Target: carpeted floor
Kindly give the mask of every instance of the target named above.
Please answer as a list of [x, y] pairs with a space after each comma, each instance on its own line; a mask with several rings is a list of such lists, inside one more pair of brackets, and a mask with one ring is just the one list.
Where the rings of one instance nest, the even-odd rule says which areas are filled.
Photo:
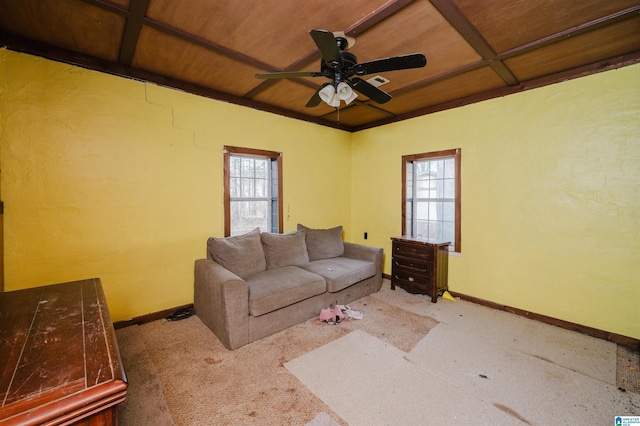
[[[177, 322], [157, 321], [116, 331], [129, 383], [128, 398], [120, 407], [120, 425], [135, 425], [286, 424], [318, 426], [357, 424], [396, 424], [410, 414], [406, 404], [415, 399], [413, 406], [432, 406], [440, 412], [429, 417], [460, 424], [481, 412], [500, 423], [541, 424], [539, 411], [549, 410], [544, 404], [562, 408], [562, 393], [576, 393], [583, 396], [565, 399], [570, 406], [565, 415], [581, 415], [595, 409], [595, 418], [610, 419], [609, 411], [603, 414], [604, 405], [617, 415], [640, 413], [639, 372], [639, 354], [603, 341], [542, 324], [520, 317], [465, 302], [440, 301], [432, 305], [427, 297], [409, 294], [401, 290], [391, 291], [386, 281], [381, 291], [349, 305], [365, 312], [364, 320], [348, 320], [334, 326], [311, 320], [233, 351], [228, 351], [196, 316]], [[285, 368], [299, 363], [310, 355], [320, 356], [319, 360], [305, 366], [306, 374], [321, 381], [340, 371], [340, 380], [323, 383], [325, 395]], [[536, 380], [544, 386], [554, 383], [567, 387], [554, 398], [550, 392], [540, 394], [543, 400], [524, 405], [535, 392]], [[529, 381], [511, 391], [504, 389], [515, 376]], [[385, 411], [377, 419], [360, 414], [377, 410]], [[371, 367], [365, 372], [355, 373], [360, 365]], [[376, 347], [376, 351], [365, 353], [366, 346]], [[405, 419], [402, 424], [424, 424]], [[502, 353], [495, 348], [502, 345], [506, 348]], [[363, 412], [362, 402], [370, 407]], [[413, 418], [421, 418], [422, 409]]]
[[159, 374], [146, 349], [142, 334], [137, 326], [131, 326], [117, 331], [118, 344], [121, 349], [121, 355], [125, 366], [129, 389], [126, 399], [119, 407], [119, 421], [121, 425], [143, 425], [170, 426], [174, 425], [169, 409], [166, 404]]
[[[640, 412], [640, 394], [623, 391], [616, 384], [616, 344], [465, 302], [445, 303], [430, 310], [440, 322], [413, 349], [406, 353], [359, 330], [284, 364], [287, 368], [350, 425], [399, 424], [405, 425], [456, 424], [544, 425], [549, 424], [608, 424], [617, 416], [633, 416]], [[357, 392], [333, 393], [335, 386], [343, 389], [354, 387]], [[332, 363], [337, 354], [341, 354], [341, 363]]]
[[325, 324], [313, 319], [233, 351], [228, 351], [196, 316], [176, 322], [162, 320], [117, 331], [124, 366], [129, 378], [129, 397], [121, 406], [121, 426], [135, 426], [172, 424], [159, 422], [141, 413], [158, 410], [152, 396], [148, 407], [142, 395], [155, 395], [158, 388], [139, 380], [139, 349], [126, 343], [136, 336], [146, 347], [149, 359], [154, 365], [145, 371], [156, 370], [166, 404], [176, 425], [289, 424], [293, 425], [324, 424], [330, 418], [338, 424], [346, 424], [324, 403], [284, 368], [283, 364], [358, 329], [363, 330], [404, 351], [410, 350], [438, 323], [431, 318], [413, 313], [368, 296], [349, 305], [353, 308], [364, 311], [363, 320], [346, 320], [336, 325]]
[[640, 352], [634, 351], [618, 344], [617, 352], [616, 384], [622, 389], [632, 392], [640, 393]]

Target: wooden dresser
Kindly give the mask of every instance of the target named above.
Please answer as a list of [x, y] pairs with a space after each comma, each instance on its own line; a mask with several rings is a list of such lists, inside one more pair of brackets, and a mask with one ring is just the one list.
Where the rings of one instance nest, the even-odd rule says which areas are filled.
[[437, 302], [438, 295], [442, 295], [448, 288], [448, 250], [449, 242], [437, 241], [430, 241], [406, 236], [392, 237], [392, 266], [391, 289], [395, 291], [395, 286], [399, 286], [408, 292], [418, 294], [429, 294], [433, 303]]
[[96, 278], [85, 280], [8, 292], [0, 294], [0, 425], [55, 425], [64, 424], [87, 425], [117, 425], [117, 405], [125, 399], [128, 384], [121, 361], [115, 334], [100, 281]]

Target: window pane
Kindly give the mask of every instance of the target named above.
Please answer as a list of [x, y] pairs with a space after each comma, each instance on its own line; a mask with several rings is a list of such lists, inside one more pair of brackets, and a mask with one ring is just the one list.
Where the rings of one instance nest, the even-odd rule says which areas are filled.
[[443, 231], [442, 238], [444, 241], [448, 241], [451, 243], [450, 247], [452, 246], [455, 240], [454, 238], [455, 234], [455, 231], [454, 222], [444, 222], [443, 225]]
[[432, 178], [437, 179], [442, 179], [444, 174], [444, 161], [442, 160], [432, 160], [431, 163], [432, 174]]
[[230, 158], [230, 176], [234, 177], [238, 177], [240, 176], [241, 164], [241, 158], [232, 156]]
[[453, 199], [455, 198], [455, 179], [448, 179], [444, 180], [444, 192], [443, 194], [444, 198]]
[[440, 199], [443, 198], [444, 194], [444, 181], [439, 179], [439, 180], [434, 181], [434, 185], [435, 189], [433, 192], [433, 197]]
[[442, 202], [435, 202], [430, 204], [432, 204], [432, 209], [433, 213], [430, 217], [431, 220], [435, 220], [442, 221], [443, 219], [443, 207], [444, 203]]
[[232, 198], [236, 198], [241, 196], [241, 192], [240, 190], [241, 188], [240, 183], [241, 179], [239, 178], [230, 178], [230, 197]]
[[453, 222], [455, 221], [455, 203], [453, 202], [444, 202], [443, 205], [443, 214], [442, 218], [444, 221]]
[[416, 233], [415, 235], [416, 237], [428, 239], [429, 238], [428, 225], [428, 221], [420, 220], [416, 220]]
[[256, 159], [255, 161], [254, 159], [255, 169], [255, 177], [257, 178], [261, 178], [266, 179], [268, 176], [268, 162], [269, 161], [265, 160]]
[[255, 195], [253, 195], [257, 198], [264, 198], [268, 197], [268, 180], [266, 179], [256, 179], [255, 184]]
[[430, 202], [424, 202], [418, 201], [420, 202], [416, 202], [416, 220], [428, 220], [429, 218], [429, 213], [430, 211], [429, 206]]
[[431, 239], [440, 240], [442, 237], [442, 226], [441, 228], [442, 223], [440, 222], [432, 220], [428, 222], [429, 236], [428, 238]]
[[254, 175], [254, 159], [250, 158], [242, 158], [241, 161], [241, 176], [244, 177], [253, 177]]
[[254, 197], [254, 182], [252, 179], [246, 178], [242, 178], [240, 184], [241, 182], [241, 197], [246, 198], [250, 198]]
[[444, 160], [445, 170], [444, 178], [454, 179], [455, 177], [455, 159], [451, 158]]
[[231, 216], [231, 234], [236, 235], [248, 232], [258, 227], [263, 231], [267, 232], [269, 229], [269, 202], [265, 201], [232, 201], [230, 206]]
[[432, 188], [433, 182], [429, 180], [419, 180], [421, 181], [416, 181], [416, 198], [431, 198], [432, 196]]

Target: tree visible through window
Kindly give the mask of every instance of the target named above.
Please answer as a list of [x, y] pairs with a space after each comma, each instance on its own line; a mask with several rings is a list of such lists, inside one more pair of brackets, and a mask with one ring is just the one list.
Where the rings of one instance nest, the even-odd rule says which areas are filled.
[[450, 150], [404, 156], [402, 160], [403, 170], [403, 217], [402, 230], [403, 234], [428, 240], [447, 241], [451, 242], [450, 251], [461, 252], [460, 217], [460, 207], [461, 203], [460, 194], [460, 171], [461, 149]]
[[224, 147], [225, 211], [225, 236], [242, 234], [250, 231], [258, 227], [264, 232], [280, 233], [282, 228], [282, 193], [281, 154], [277, 152], [233, 147]]

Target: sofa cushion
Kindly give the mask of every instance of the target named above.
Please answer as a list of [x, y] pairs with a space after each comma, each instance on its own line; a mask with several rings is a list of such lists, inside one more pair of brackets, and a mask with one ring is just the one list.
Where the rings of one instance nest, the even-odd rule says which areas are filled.
[[327, 288], [328, 292], [337, 292], [356, 283], [373, 276], [376, 274], [375, 263], [361, 260], [343, 257], [336, 257], [336, 258], [316, 260], [303, 267], [309, 271], [326, 278]]
[[286, 266], [301, 266], [309, 263], [309, 258], [305, 241], [305, 233], [300, 231], [284, 234], [261, 233], [261, 237], [266, 259], [266, 269], [274, 269]]
[[209, 238], [207, 244], [209, 253], [213, 259], [225, 268], [244, 279], [255, 274], [266, 270], [266, 260], [261, 241], [260, 233], [260, 229], [257, 228], [252, 231], [241, 235], [223, 238], [217, 238], [213, 237]]
[[298, 231], [304, 231], [306, 235], [306, 239], [307, 249], [310, 261], [338, 257], [344, 255], [344, 244], [342, 238], [342, 226], [340, 226], [328, 229], [312, 229], [298, 223], [297, 227]]
[[325, 292], [326, 288], [325, 278], [294, 266], [287, 266], [280, 268], [267, 270], [251, 277], [246, 280], [249, 290], [249, 314], [255, 317], [271, 312]]

